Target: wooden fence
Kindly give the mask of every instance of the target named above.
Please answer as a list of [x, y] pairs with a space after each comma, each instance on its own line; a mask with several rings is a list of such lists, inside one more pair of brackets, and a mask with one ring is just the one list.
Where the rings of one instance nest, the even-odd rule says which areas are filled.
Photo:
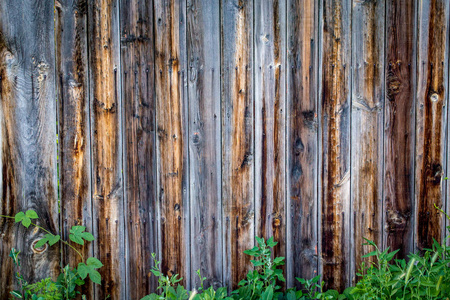
[[[429, 245], [433, 239], [443, 240], [445, 219], [434, 210], [434, 203], [448, 210], [448, 183], [444, 179], [449, 161], [448, 91], [449, 81], [449, 2], [445, 0], [318, 0], [1, 0], [0, 5], [0, 214], [15, 214], [18, 210], [35, 209], [41, 218], [38, 224], [67, 238], [70, 225], [83, 224], [95, 235], [96, 241], [79, 249], [85, 256], [94, 255], [102, 261], [102, 286], [89, 285], [83, 292], [90, 298], [136, 299], [156, 289], [156, 278], [149, 275], [152, 251], [163, 261], [164, 272], [181, 273], [188, 288], [199, 284], [195, 272], [199, 268], [211, 285], [235, 285], [249, 267], [249, 259], [242, 252], [255, 244], [254, 236], [274, 237], [279, 242], [274, 253], [286, 257], [287, 286], [297, 285], [295, 278], [323, 274], [326, 286], [341, 289], [355, 281], [355, 271], [368, 247], [362, 247], [364, 236], [381, 245], [401, 249], [400, 256]], [[79, 259], [62, 245], [38, 249], [33, 245], [43, 233], [21, 228], [2, 218], [0, 222], [0, 298], [7, 299], [14, 282], [13, 266], [8, 254], [12, 247], [19, 249], [24, 275], [31, 281], [58, 273], [59, 264], [75, 266]]]

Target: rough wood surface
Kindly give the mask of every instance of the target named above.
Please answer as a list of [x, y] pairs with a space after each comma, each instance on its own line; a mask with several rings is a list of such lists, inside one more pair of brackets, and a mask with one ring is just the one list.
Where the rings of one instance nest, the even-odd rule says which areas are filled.
[[383, 118], [384, 96], [384, 68], [385, 6], [383, 1], [372, 1], [370, 2], [355, 2], [353, 6], [352, 21], [352, 26], [358, 30], [352, 30], [352, 66], [353, 70], [352, 87], [351, 136], [352, 143], [351, 150], [351, 182], [352, 224], [353, 232], [351, 236], [353, 243], [352, 256], [350, 269], [352, 282], [356, 280], [355, 273], [360, 267], [362, 260], [361, 256], [374, 250], [369, 246], [363, 246], [364, 238], [374, 241], [377, 245], [381, 245], [383, 232], [382, 213], [383, 161], [383, 135], [384, 131]]
[[416, 168], [415, 179], [416, 183], [415, 196], [416, 205], [415, 246], [420, 250], [431, 247], [435, 238], [439, 243], [445, 234], [443, 216], [435, 209], [434, 204], [440, 207], [444, 207], [445, 184], [443, 180], [446, 164], [445, 135], [445, 129], [447, 125], [447, 114], [445, 108], [448, 102], [448, 55], [449, 51], [448, 44], [449, 1], [432, 0], [430, 1], [421, 1], [418, 7], [417, 65], [416, 136], [416, 155], [415, 160]]
[[[0, 214], [13, 215], [18, 212], [34, 209], [40, 217], [35, 223], [55, 233], [59, 230], [59, 222], [57, 196], [56, 147], [56, 115], [54, 24], [53, 2], [38, 2], [33, 0], [9, 1], [0, 1], [0, 162], [2, 171], [0, 177]], [[0, 298], [7, 299], [15, 281], [12, 261], [8, 256], [12, 247], [20, 251], [21, 269], [25, 279], [32, 282], [51, 275], [56, 280], [59, 264], [59, 246], [35, 248], [35, 243], [43, 236], [43, 232], [32, 228], [26, 229], [22, 226], [14, 225], [13, 221], [0, 218], [0, 259], [1, 263]]]
[[[91, 171], [90, 124], [89, 115], [87, 37], [87, 2], [75, 0], [62, 0], [55, 2], [56, 79], [58, 107], [58, 130], [60, 195], [62, 238], [69, 241], [69, 229], [76, 224], [86, 226], [88, 232], [92, 232]], [[78, 254], [68, 247], [63, 247], [62, 262], [64, 266], [68, 264], [72, 267], [76, 267], [81, 260]], [[74, 245], [84, 257], [92, 256], [92, 244], [83, 246]], [[93, 290], [92, 283], [83, 288], [82, 293], [89, 295]]]
[[386, 97], [385, 104], [385, 140], [384, 144], [385, 162], [384, 197], [384, 222], [385, 229], [384, 244], [392, 249], [400, 249], [399, 256], [404, 257], [413, 250], [414, 188], [414, 131], [415, 99], [414, 95], [415, 79], [415, 60], [414, 56], [415, 48], [415, 5], [413, 1], [405, 0], [395, 1], [389, 0], [386, 4], [386, 45], [385, 78]]
[[332, 0], [325, 0], [323, 4], [322, 21], [322, 33], [321, 62], [322, 66], [321, 99], [321, 137], [322, 157], [321, 188], [322, 214], [321, 218], [322, 230], [321, 242], [322, 258], [322, 273], [326, 288], [342, 290], [349, 284], [350, 224], [350, 213], [351, 209], [350, 196], [350, 96], [351, 40], [350, 34], [351, 14], [351, 1], [345, 0], [336, 1]]
[[125, 221], [123, 197], [122, 144], [121, 116], [122, 112], [119, 48], [120, 42], [118, 6], [118, 0], [97, 0], [89, 2], [88, 13], [89, 26], [88, 31], [90, 78], [90, 93], [92, 160], [92, 179], [94, 236], [98, 239], [94, 242], [94, 254], [104, 265], [99, 271], [102, 276], [102, 285], [95, 286], [95, 299], [104, 299], [108, 294], [113, 299], [123, 299], [127, 297], [125, 267]]
[[155, 74], [157, 142], [158, 178], [157, 199], [160, 211], [160, 234], [159, 238], [163, 272], [171, 274], [179, 274], [186, 279], [184, 283], [189, 287], [190, 275], [190, 266], [187, 259], [189, 255], [189, 205], [188, 200], [189, 190], [188, 167], [188, 106], [186, 86], [187, 73], [186, 68], [186, 12], [185, 1], [177, 0], [173, 1], [166, 0], [155, 2], [154, 14], [155, 18]]
[[317, 103], [318, 47], [318, 3], [314, 0], [300, 2], [295, 0], [290, 0], [288, 4], [287, 10], [287, 44], [287, 118], [287, 138], [286, 151], [287, 159], [286, 188], [287, 198], [286, 206], [287, 212], [287, 246], [287, 286], [301, 285], [294, 277], [311, 278], [317, 275], [318, 269], [318, 255], [317, 251], [318, 241], [317, 211], [318, 207], [317, 183], [318, 175], [318, 107]]
[[221, 87], [222, 109], [222, 177], [224, 237], [224, 283], [230, 288], [235, 288], [240, 280], [244, 277], [251, 264], [249, 256], [243, 255], [243, 251], [252, 248], [254, 244], [254, 129], [253, 66], [253, 1], [231, 0], [224, 0], [221, 6], [221, 29], [222, 83]]
[[255, 145], [255, 235], [267, 239], [273, 236], [275, 241], [280, 242], [274, 247], [272, 255], [286, 257], [286, 212], [285, 205], [286, 201], [285, 182], [286, 162], [285, 158], [286, 118], [286, 17], [286, 1], [272, 0], [267, 0], [255, 6], [254, 17], [254, 57], [255, 123], [254, 127]]
[[190, 190], [191, 250], [191, 276], [193, 280], [193, 287], [201, 286], [196, 271], [200, 270], [202, 276], [206, 277], [205, 287], [212, 285], [216, 288], [223, 286], [222, 257], [222, 234], [221, 163], [221, 123], [220, 90], [220, 5], [219, 1], [199, 0], [188, 1], [187, 14], [187, 39], [188, 73], [189, 121], [189, 156]]
[[154, 67], [153, 2], [138, 0], [120, 0], [121, 65], [123, 113], [124, 151], [125, 196], [126, 251], [126, 276], [129, 299], [139, 299], [157, 289], [157, 278], [150, 275], [149, 271], [153, 265], [151, 253], [158, 253], [157, 238], [158, 233], [156, 209], [156, 139], [154, 83]]

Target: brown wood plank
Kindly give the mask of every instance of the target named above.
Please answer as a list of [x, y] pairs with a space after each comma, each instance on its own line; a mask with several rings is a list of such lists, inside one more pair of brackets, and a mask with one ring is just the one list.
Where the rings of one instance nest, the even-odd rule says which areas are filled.
[[221, 3], [221, 32], [222, 82], [221, 86], [222, 104], [222, 178], [224, 237], [224, 284], [234, 289], [250, 267], [250, 257], [242, 253], [254, 246], [254, 133], [253, 124], [254, 120], [253, 77], [253, 1], [226, 0]]
[[352, 217], [352, 236], [353, 244], [350, 273], [353, 284], [357, 279], [354, 274], [359, 268], [363, 260], [361, 256], [374, 250], [369, 246], [363, 246], [364, 238], [374, 241], [377, 245], [381, 245], [383, 230], [382, 213], [383, 161], [383, 140], [384, 126], [383, 122], [384, 108], [384, 75], [385, 3], [381, 1], [373, 1], [371, 2], [357, 2], [353, 3], [352, 24], [353, 29], [352, 36], [352, 66], [353, 70], [352, 85], [351, 138], [352, 142], [351, 155], [351, 199], [353, 212]]
[[99, 271], [102, 276], [102, 286], [95, 285], [95, 299], [104, 299], [108, 294], [113, 299], [123, 299], [127, 296], [125, 274], [125, 228], [123, 194], [122, 161], [122, 141], [121, 118], [122, 112], [119, 59], [120, 54], [118, 0], [98, 0], [89, 2], [88, 13], [88, 40], [89, 44], [90, 92], [92, 162], [92, 179], [94, 236], [98, 239], [94, 242], [94, 254], [104, 265]]
[[191, 277], [193, 281], [193, 287], [199, 287], [200, 283], [196, 271], [200, 269], [202, 276], [206, 277], [205, 287], [212, 285], [216, 288], [222, 286], [222, 225], [221, 212], [222, 208], [221, 191], [221, 122], [220, 99], [220, 28], [219, 1], [194, 0], [189, 2], [187, 9], [187, 46], [189, 67], [188, 84], [189, 108], [189, 132], [190, 208], [191, 230]]
[[286, 199], [285, 187], [286, 162], [285, 158], [286, 134], [286, 11], [286, 1], [272, 0], [267, 0], [255, 6], [254, 17], [254, 64], [256, 68], [254, 72], [255, 108], [255, 184], [255, 235], [267, 239], [273, 236], [278, 243], [274, 248], [273, 257], [279, 256], [286, 257], [286, 211], [285, 207]]
[[127, 228], [126, 233], [126, 248], [128, 260], [126, 266], [126, 277], [128, 289], [128, 298], [133, 299], [139, 299], [157, 289], [157, 280], [156, 276], [150, 276], [149, 271], [153, 265], [151, 253], [157, 253], [157, 237], [158, 231], [156, 209], [156, 146], [154, 80], [154, 65], [153, 2], [140, 0], [120, 0], [121, 61], [122, 81], [123, 116], [124, 148], [124, 160], [126, 212], [125, 220]]
[[[57, 77], [56, 82], [58, 90], [58, 118], [59, 134], [58, 138], [59, 154], [59, 164], [60, 196], [62, 235], [62, 239], [69, 240], [69, 229], [76, 224], [86, 226], [88, 232], [92, 232], [92, 207], [91, 196], [90, 133], [88, 81], [87, 36], [87, 2], [75, 0], [56, 1], [55, 10], [56, 71]], [[64, 266], [68, 264], [72, 267], [76, 267], [81, 260], [77, 253], [67, 247], [63, 247], [62, 262]], [[92, 244], [82, 246], [74, 245], [85, 258], [93, 255]], [[93, 291], [93, 285], [89, 283], [81, 289], [83, 294], [90, 295]]]
[[322, 261], [322, 273], [326, 288], [342, 290], [349, 284], [350, 224], [350, 213], [351, 209], [350, 196], [350, 101], [351, 35], [351, 1], [345, 0], [338, 1], [324, 0], [322, 10], [322, 51], [321, 114], [322, 156], [321, 189], [322, 213], [321, 219], [322, 233], [321, 239]]
[[416, 155], [415, 159], [416, 165], [415, 179], [416, 183], [415, 194], [416, 209], [415, 238], [415, 246], [420, 250], [431, 247], [435, 238], [439, 243], [443, 238], [444, 232], [444, 223], [443, 216], [435, 209], [434, 204], [442, 207], [445, 202], [445, 196], [443, 176], [446, 163], [445, 136], [447, 117], [445, 107], [448, 102], [447, 94], [448, 88], [448, 35], [449, 13], [449, 1], [433, 0], [429, 1], [419, 2], [418, 9], [417, 64], [417, 75], [416, 130]]
[[384, 204], [385, 225], [386, 231], [384, 244], [393, 250], [400, 249], [399, 256], [404, 257], [413, 250], [413, 234], [414, 172], [414, 115], [415, 59], [414, 54], [415, 50], [415, 6], [414, 1], [405, 0], [395, 1], [389, 0], [386, 4], [386, 30], [387, 34], [386, 41], [385, 82], [386, 90], [385, 113], [385, 134], [384, 153], [385, 157]]
[[[13, 215], [18, 212], [34, 209], [40, 217], [35, 223], [55, 233], [59, 230], [59, 221], [57, 195], [57, 171], [56, 116], [54, 22], [53, 0], [37, 2], [33, 0], [11, 1], [0, 1], [0, 162], [2, 171], [0, 177], [0, 214]], [[56, 245], [38, 249], [32, 246], [44, 235], [42, 231], [26, 229], [22, 226], [14, 225], [13, 221], [0, 218], [0, 270], [1, 274], [0, 287], [0, 298], [8, 300], [15, 281], [12, 262], [8, 256], [12, 247], [20, 251], [21, 271], [25, 279], [30, 282], [35, 282], [45, 277], [52, 276], [55, 280], [59, 270], [60, 248]]]
[[294, 278], [311, 278], [317, 275], [318, 269], [317, 249], [318, 241], [317, 211], [318, 207], [317, 183], [318, 175], [318, 108], [317, 104], [318, 44], [318, 10], [319, 4], [314, 0], [303, 1], [289, 0], [288, 4], [287, 19], [288, 40], [287, 51], [287, 139], [287, 204], [287, 285], [300, 287], [299, 282]]
[[160, 213], [160, 223], [161, 229], [160, 244], [163, 272], [171, 274], [179, 274], [185, 278], [184, 282], [189, 288], [190, 270], [188, 259], [190, 249], [187, 244], [189, 240], [189, 210], [188, 195], [189, 191], [188, 168], [188, 107], [186, 85], [186, 12], [185, 1], [177, 0], [173, 1], [166, 0], [155, 2], [154, 12], [155, 18], [155, 74], [157, 138], [158, 184], [157, 196]]

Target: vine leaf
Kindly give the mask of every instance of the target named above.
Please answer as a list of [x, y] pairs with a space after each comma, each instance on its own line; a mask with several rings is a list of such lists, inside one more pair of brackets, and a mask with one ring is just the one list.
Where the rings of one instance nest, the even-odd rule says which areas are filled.
[[37, 213], [33, 210], [27, 210], [27, 212], [26, 213], [22, 212], [17, 213], [14, 218], [15, 219], [15, 223], [17, 223], [21, 222], [23, 226], [25, 226], [27, 229], [31, 224], [31, 219], [37, 219], [38, 217]]
[[89, 232], [85, 232], [86, 227], [84, 226], [73, 226], [70, 231], [69, 238], [69, 239], [75, 243], [82, 245], [84, 245], [84, 241], [92, 241], [94, 240], [94, 236], [90, 233]]
[[98, 259], [94, 257], [91, 257], [87, 259], [86, 264], [84, 263], [79, 263], [78, 266], [78, 273], [82, 279], [85, 279], [88, 275], [92, 282], [93, 282], [100, 285], [101, 283], [101, 276], [99, 272], [95, 269], [101, 268], [103, 265]]

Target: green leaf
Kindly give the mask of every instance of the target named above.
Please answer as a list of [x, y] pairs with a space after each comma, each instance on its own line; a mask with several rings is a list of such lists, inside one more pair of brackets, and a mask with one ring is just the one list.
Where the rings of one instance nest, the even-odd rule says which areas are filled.
[[37, 213], [33, 210], [27, 210], [26, 212], [26, 216], [31, 219], [37, 219], [38, 217]]
[[22, 225], [26, 227], [27, 229], [31, 224], [31, 219], [29, 217], [25, 216], [24, 216], [22, 220]]
[[93, 271], [89, 272], [89, 277], [91, 280], [92, 281], [97, 284], [101, 285], [101, 276], [99, 272], [95, 270], [91, 270]]
[[15, 217], [15, 222], [17, 223], [22, 221], [25, 216], [25, 213], [24, 212], [20, 212], [16, 214]]
[[86, 262], [87, 262], [87, 265], [93, 267], [95, 269], [101, 268], [104, 265], [101, 262], [101, 261], [94, 257], [89, 257]]
[[77, 269], [78, 273], [82, 279], [85, 279], [87, 276], [89, 272], [89, 268], [83, 263], [79, 263]]
[[273, 298], [273, 287], [271, 286], [269, 286], [264, 292], [262, 295], [261, 299], [264, 300], [272, 300]]
[[82, 245], [84, 245], [84, 241], [80, 236], [73, 234], [69, 234], [69, 239], [75, 243]]
[[85, 232], [86, 227], [84, 226], [72, 226], [71, 230], [70, 228], [70, 233], [77, 234], [81, 234], [84, 230]]
[[11, 291], [10, 293], [15, 297], [21, 299], [22, 299], [22, 294], [18, 291]]
[[48, 237], [49, 245], [51, 246], [57, 243], [60, 239], [60, 235], [58, 235], [46, 234], [47, 239]]
[[94, 236], [91, 233], [87, 232], [82, 232], [81, 235], [82, 238], [87, 241], [92, 241], [94, 240]]
[[48, 237], [47, 236], [48, 234], [45, 236], [36, 243], [35, 246], [36, 248], [40, 248], [44, 246], [48, 241]]
[[365, 258], [377, 255], [377, 251], [373, 251], [369, 253], [367, 253], [367, 254], [362, 256], [362, 258]]

